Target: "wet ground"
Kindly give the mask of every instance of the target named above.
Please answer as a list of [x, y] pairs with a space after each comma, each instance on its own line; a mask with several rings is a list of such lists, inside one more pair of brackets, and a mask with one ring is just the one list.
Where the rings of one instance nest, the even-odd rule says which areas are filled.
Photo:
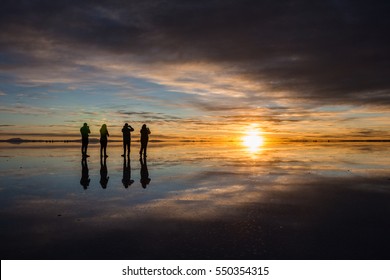
[[107, 160], [100, 161], [98, 145], [89, 145], [90, 157], [83, 161], [80, 154], [80, 147], [73, 143], [62, 144], [50, 143], [44, 144], [24, 143], [18, 145], [0, 144], [0, 227], [1, 259], [390, 259], [390, 148], [387, 143], [291, 143], [267, 144], [256, 150], [235, 143], [150, 143], [147, 160], [140, 162], [135, 143], [129, 161], [121, 156], [121, 146], [109, 143]]

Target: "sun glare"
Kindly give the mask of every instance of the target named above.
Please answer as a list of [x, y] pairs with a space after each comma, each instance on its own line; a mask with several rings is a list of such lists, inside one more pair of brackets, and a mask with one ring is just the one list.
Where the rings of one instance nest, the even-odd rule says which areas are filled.
[[248, 131], [244, 137], [243, 135], [242, 141], [244, 146], [251, 152], [256, 152], [260, 150], [264, 143], [264, 138], [260, 133], [258, 130], [250, 130], [252, 131]]

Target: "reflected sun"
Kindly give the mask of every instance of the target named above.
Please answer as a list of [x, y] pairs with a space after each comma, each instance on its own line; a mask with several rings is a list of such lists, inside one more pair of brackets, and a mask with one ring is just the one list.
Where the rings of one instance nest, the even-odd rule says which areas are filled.
[[264, 143], [264, 138], [260, 133], [258, 130], [251, 130], [253, 131], [248, 131], [245, 136], [242, 137], [242, 142], [245, 147], [251, 152], [256, 152], [260, 150]]

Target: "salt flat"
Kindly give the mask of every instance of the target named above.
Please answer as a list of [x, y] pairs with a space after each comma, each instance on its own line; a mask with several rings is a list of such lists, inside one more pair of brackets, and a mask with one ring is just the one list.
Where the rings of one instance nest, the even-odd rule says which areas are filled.
[[89, 145], [89, 157], [83, 163], [79, 145], [75, 143], [25, 143], [17, 145], [2, 143], [0, 150], [0, 238], [2, 259], [389, 259], [390, 209], [390, 149], [386, 143], [269, 143], [255, 150], [236, 143], [151, 143], [145, 163], [139, 160], [137, 142], [133, 146], [129, 162], [121, 156], [122, 148], [118, 143], [109, 143], [107, 161], [100, 159], [98, 145]]

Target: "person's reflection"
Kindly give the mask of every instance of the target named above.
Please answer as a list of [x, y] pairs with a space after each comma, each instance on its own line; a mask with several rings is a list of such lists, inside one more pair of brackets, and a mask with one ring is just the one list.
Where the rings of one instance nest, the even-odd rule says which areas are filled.
[[130, 160], [130, 156], [129, 158], [128, 156], [126, 161], [126, 157], [124, 157], [123, 166], [123, 175], [122, 182], [124, 187], [127, 188], [132, 184], [134, 183], [134, 180], [131, 179], [131, 171]]
[[85, 191], [88, 187], [90, 182], [89, 174], [89, 170], [87, 162], [87, 159], [84, 157], [83, 157], [81, 162], [82, 168], [82, 175], [80, 181], [80, 183], [83, 187]]
[[140, 157], [141, 168], [140, 173], [141, 177], [140, 182], [143, 188], [146, 188], [149, 183], [150, 183], [151, 179], [149, 177], [149, 173], [148, 171], [146, 157]]
[[106, 162], [106, 157], [101, 157], [100, 162], [101, 167], [100, 170], [100, 183], [102, 188], [105, 189], [107, 188], [108, 180], [109, 180], [107, 167]]

